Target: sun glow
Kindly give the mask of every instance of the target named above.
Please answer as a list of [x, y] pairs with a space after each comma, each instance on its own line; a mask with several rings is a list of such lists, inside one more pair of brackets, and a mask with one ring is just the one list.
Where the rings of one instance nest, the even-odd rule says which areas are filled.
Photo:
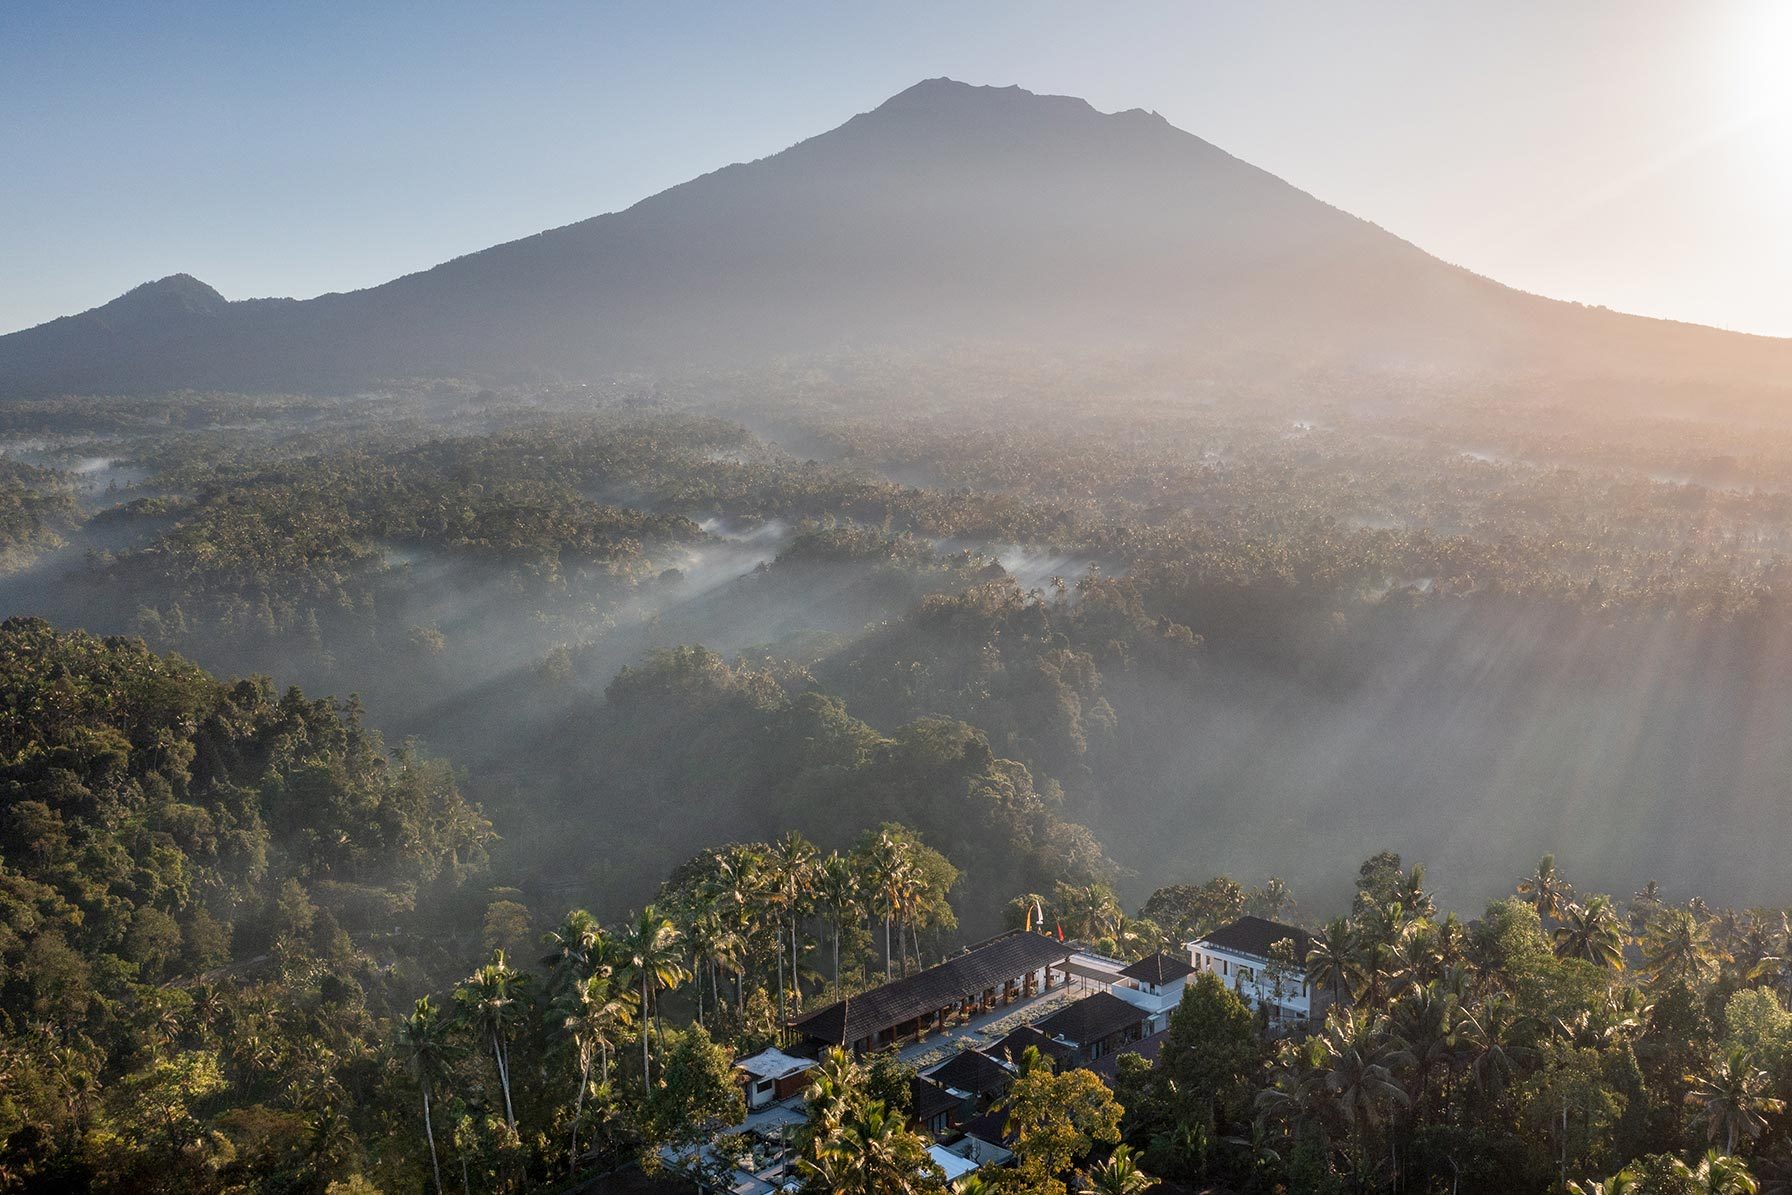
[[1783, 130], [1786, 118], [1792, 114], [1792, 3], [1787, 0], [1768, 0], [1754, 7], [1739, 28], [1734, 64], [1738, 89], [1738, 106], [1745, 118], [1763, 119]]

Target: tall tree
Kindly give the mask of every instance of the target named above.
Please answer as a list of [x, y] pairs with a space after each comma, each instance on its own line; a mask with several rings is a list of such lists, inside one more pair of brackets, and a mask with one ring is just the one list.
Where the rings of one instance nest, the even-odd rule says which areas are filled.
[[1697, 1109], [1711, 1141], [1723, 1140], [1725, 1154], [1734, 1154], [1739, 1137], [1758, 1138], [1767, 1126], [1767, 1116], [1783, 1110], [1784, 1102], [1772, 1096], [1773, 1080], [1744, 1050], [1735, 1049], [1716, 1060], [1697, 1080], [1685, 1099]]
[[1674, 983], [1701, 984], [1715, 972], [1716, 965], [1706, 927], [1689, 908], [1664, 908], [1648, 922], [1644, 937], [1644, 965], [1653, 984], [1660, 986]]
[[1020, 1074], [998, 1108], [1006, 1115], [1009, 1132], [1013, 1135], [1016, 1171], [1030, 1191], [1058, 1193], [1065, 1191], [1062, 1175], [1088, 1154], [1094, 1143], [1118, 1144], [1122, 1110], [1107, 1087], [1093, 1072], [1079, 1068], [1056, 1074], [1035, 1047], [1028, 1047], [1020, 1062]]
[[651, 1067], [650, 1022], [655, 1015], [655, 995], [659, 990], [676, 988], [690, 976], [683, 961], [680, 933], [672, 921], [649, 903], [641, 910], [628, 930], [615, 943], [616, 957], [631, 982], [637, 985], [640, 997], [640, 1015], [639, 1036], [641, 1040], [644, 1094], [651, 1093]]
[[1541, 919], [1550, 920], [1557, 919], [1572, 899], [1572, 887], [1558, 871], [1554, 854], [1544, 854], [1532, 875], [1520, 881], [1516, 888], [1517, 894], [1535, 909]]
[[396, 1035], [399, 1055], [406, 1073], [417, 1083], [421, 1093], [424, 1121], [437, 1195], [442, 1195], [443, 1188], [432, 1116], [432, 1098], [435, 1087], [449, 1072], [453, 1051], [445, 1025], [429, 995], [417, 1000], [411, 1016], [399, 1022]]
[[521, 1017], [518, 1003], [527, 987], [529, 976], [512, 968], [507, 962], [502, 949], [494, 952], [493, 960], [473, 973], [455, 992], [455, 1000], [465, 1018], [491, 1045], [504, 1102], [507, 1127], [514, 1133], [516, 1125], [512, 1102], [509, 1063], [509, 1027]]
[[821, 862], [816, 881], [816, 894], [831, 923], [832, 962], [831, 979], [837, 988], [840, 980], [840, 946], [845, 922], [857, 913], [861, 897], [859, 878], [851, 859], [831, 851]]
[[1621, 970], [1624, 966], [1624, 937], [1619, 917], [1610, 897], [1595, 894], [1585, 905], [1569, 904], [1552, 934], [1555, 954], [1558, 958], [1582, 960], [1609, 970]]
[[616, 1031], [634, 1018], [630, 1003], [612, 991], [612, 980], [607, 973], [587, 977], [562, 993], [550, 1009], [551, 1024], [571, 1045], [578, 1073], [577, 1088], [569, 1148], [569, 1170], [577, 1170], [578, 1134], [594, 1058], [601, 1060], [601, 1080], [607, 1087], [609, 1053], [614, 1048]]

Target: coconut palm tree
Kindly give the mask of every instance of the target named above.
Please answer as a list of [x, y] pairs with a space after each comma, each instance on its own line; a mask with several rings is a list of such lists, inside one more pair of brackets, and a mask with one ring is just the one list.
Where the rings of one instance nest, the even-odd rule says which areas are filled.
[[637, 985], [640, 996], [640, 1035], [642, 1051], [644, 1093], [651, 1093], [651, 1052], [648, 1023], [655, 1010], [654, 997], [658, 990], [676, 988], [690, 977], [683, 960], [680, 934], [674, 923], [651, 903], [641, 910], [628, 930], [615, 944], [615, 956], [631, 982]]
[[[797, 1009], [801, 1010], [800, 955], [798, 927], [806, 912], [817, 859], [817, 849], [798, 833], [792, 831], [779, 838], [773, 849], [772, 862], [778, 882], [779, 905], [785, 919], [780, 928], [787, 931], [791, 984]], [[780, 957], [781, 961], [785, 934], [780, 932]]]
[[824, 1188], [840, 1195], [916, 1195], [944, 1190], [943, 1172], [927, 1153], [925, 1141], [906, 1127], [906, 1115], [888, 1109], [882, 1102], [872, 1101], [844, 1124], [837, 1135], [821, 1146], [816, 1161], [801, 1160], [798, 1169], [823, 1182]]
[[686, 909], [681, 919], [681, 930], [692, 959], [691, 973], [695, 982], [698, 1024], [705, 1024], [705, 1009], [703, 995], [703, 975], [708, 972], [715, 1007], [720, 1010], [722, 998], [717, 976], [721, 969], [737, 965], [742, 946], [741, 936], [724, 922], [715, 908], [698, 904]]
[[1677, 981], [1697, 985], [1710, 977], [1716, 966], [1705, 926], [1690, 909], [1665, 908], [1647, 924], [1644, 940], [1644, 965], [1656, 986]]
[[399, 1023], [397, 1029], [397, 1046], [404, 1070], [418, 1085], [421, 1092], [425, 1127], [437, 1195], [442, 1195], [443, 1189], [432, 1117], [432, 1094], [436, 1084], [447, 1076], [454, 1050], [448, 1039], [447, 1029], [429, 995], [417, 1000], [412, 1015]]
[[1088, 1175], [1089, 1188], [1100, 1195], [1138, 1195], [1158, 1185], [1156, 1179], [1140, 1170], [1133, 1158], [1131, 1147], [1121, 1143], [1109, 1158], [1091, 1169]]
[[1535, 1050], [1521, 1042], [1521, 1035], [1527, 1022], [1521, 1017], [1511, 999], [1503, 995], [1493, 995], [1476, 1007], [1465, 1012], [1457, 1033], [1469, 1081], [1481, 1092], [1496, 1097], [1516, 1078], [1535, 1055]]
[[1353, 947], [1348, 919], [1338, 917], [1327, 923], [1322, 931], [1310, 943], [1306, 963], [1307, 982], [1315, 989], [1330, 989], [1335, 1003], [1341, 1003], [1349, 994], [1348, 981]]
[[[711, 960], [714, 967], [732, 970], [735, 978], [737, 1003], [744, 1000], [743, 974], [750, 951], [751, 931], [757, 923], [762, 891], [766, 886], [762, 861], [752, 848], [737, 845], [707, 854], [707, 872], [697, 884], [697, 899], [715, 914], [726, 933], [717, 943], [727, 945], [727, 951]], [[712, 987], [716, 987], [718, 1004], [721, 996], [712, 976]]]
[[882, 916], [884, 925], [885, 980], [893, 979], [892, 923], [903, 909], [905, 893], [911, 885], [912, 861], [906, 843], [885, 829], [869, 844], [865, 859], [865, 869], [872, 911]]
[[1516, 889], [1518, 895], [1534, 908], [1541, 919], [1555, 920], [1572, 899], [1572, 887], [1557, 870], [1554, 854], [1545, 854], [1540, 860], [1533, 875], [1519, 882]]
[[844, 925], [850, 916], [856, 918], [861, 898], [859, 876], [851, 860], [837, 852], [832, 852], [820, 863], [816, 877], [816, 895], [831, 921], [833, 958], [831, 980], [837, 989], [840, 979], [840, 946]]
[[540, 962], [549, 971], [549, 992], [556, 994], [563, 992], [594, 973], [602, 963], [604, 939], [601, 924], [585, 909], [573, 909], [567, 913], [559, 927], [543, 935], [542, 944], [549, 949]]
[[1436, 913], [1434, 900], [1424, 887], [1426, 872], [1424, 864], [1414, 864], [1398, 883], [1394, 897], [1409, 919], [1420, 920], [1428, 919]]
[[1384, 1123], [1390, 1109], [1410, 1102], [1393, 1071], [1412, 1062], [1401, 1043], [1387, 1035], [1385, 1019], [1363, 1010], [1349, 1012], [1334, 1011], [1315, 1040], [1315, 1066], [1332, 1112], [1342, 1123], [1354, 1146], [1359, 1174], [1366, 1163], [1366, 1133]]
[[453, 994], [462, 1015], [491, 1045], [504, 1101], [507, 1127], [514, 1133], [516, 1125], [512, 1106], [508, 1051], [509, 1026], [521, 1016], [518, 1004], [528, 984], [529, 976], [509, 966], [502, 950], [496, 950], [491, 962], [472, 974]]
[[1694, 1085], [1684, 1098], [1698, 1109], [1711, 1141], [1724, 1140], [1724, 1154], [1734, 1154], [1739, 1135], [1754, 1139], [1766, 1128], [1766, 1116], [1782, 1110], [1784, 1103], [1771, 1095], [1773, 1081], [1767, 1072], [1756, 1066], [1744, 1050], [1736, 1049], [1719, 1059], [1701, 1076], [1688, 1076]]
[[610, 1051], [614, 1048], [616, 1031], [634, 1019], [631, 1003], [612, 990], [612, 980], [608, 974], [592, 975], [573, 986], [556, 1000], [548, 1015], [553, 1028], [571, 1043], [578, 1070], [578, 1084], [569, 1150], [569, 1173], [577, 1168], [579, 1126], [594, 1059], [601, 1059], [601, 1082], [608, 1085], [608, 1062]]
[[1706, 1195], [1757, 1195], [1760, 1187], [1743, 1158], [1722, 1154], [1712, 1147], [1701, 1159], [1698, 1165], [1691, 1170], [1691, 1176], [1698, 1189]]
[[1410, 988], [1394, 1005], [1389, 1020], [1390, 1035], [1403, 1047], [1412, 1081], [1410, 1100], [1416, 1115], [1422, 1115], [1431, 1089], [1431, 1077], [1441, 1074], [1445, 1079], [1458, 1062], [1458, 1036], [1463, 1016], [1455, 998], [1433, 984]]
[[1584, 905], [1571, 904], [1564, 910], [1560, 924], [1553, 930], [1554, 952], [1559, 959], [1579, 959], [1609, 970], [1621, 970], [1624, 966], [1624, 939], [1618, 914], [1609, 897], [1597, 894]]
[[861, 1104], [868, 1077], [866, 1070], [848, 1051], [838, 1047], [829, 1047], [822, 1052], [815, 1067], [811, 1068], [809, 1085], [804, 1090], [805, 1120], [798, 1132], [797, 1153], [813, 1161], [819, 1161], [821, 1146], [835, 1138], [855, 1109]]

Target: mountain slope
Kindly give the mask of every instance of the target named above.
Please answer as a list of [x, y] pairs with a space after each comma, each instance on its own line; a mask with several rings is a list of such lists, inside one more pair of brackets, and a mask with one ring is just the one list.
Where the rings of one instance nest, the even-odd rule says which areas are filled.
[[1101, 114], [1080, 100], [933, 80], [904, 91], [875, 110], [769, 158], [721, 169], [616, 212], [485, 250], [368, 290], [313, 299], [226, 303], [192, 278], [165, 279], [87, 313], [0, 338], [0, 395], [176, 387], [332, 386], [394, 375], [546, 369], [576, 375], [684, 364], [729, 363], [784, 353], [961, 341], [1001, 341], [1183, 353], [1266, 352], [1304, 364], [1391, 364], [1768, 379], [1792, 363], [1792, 343], [1601, 312], [1525, 295], [1441, 262], [1374, 226], [1333, 208], [1143, 111]]

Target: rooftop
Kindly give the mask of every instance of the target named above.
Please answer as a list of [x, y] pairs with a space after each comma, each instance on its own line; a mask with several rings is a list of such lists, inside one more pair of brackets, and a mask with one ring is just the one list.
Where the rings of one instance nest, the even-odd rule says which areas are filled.
[[987, 1052], [994, 1057], [1019, 1064], [1027, 1048], [1036, 1047], [1046, 1059], [1057, 1062], [1067, 1061], [1073, 1058], [1075, 1053], [1074, 1047], [1057, 1041], [1034, 1026], [1028, 1025], [1016, 1029], [990, 1047]]
[[791, 1022], [791, 1028], [806, 1038], [843, 1046], [943, 1009], [962, 999], [975, 996], [1070, 955], [1071, 948], [1045, 935], [1015, 930], [975, 946], [938, 965], [837, 1002]]
[[924, 1123], [943, 1113], [958, 1109], [963, 1101], [939, 1085], [924, 1078], [916, 1077], [911, 1082], [911, 1100], [910, 1115], [914, 1120]]
[[794, 1057], [774, 1048], [769, 1048], [759, 1053], [734, 1062], [735, 1067], [758, 1079], [782, 1079], [809, 1069], [815, 1065], [814, 1060]]
[[1195, 969], [1185, 957], [1159, 952], [1133, 963], [1119, 972], [1120, 976], [1142, 982], [1161, 986], [1194, 973]]
[[1213, 931], [1192, 945], [1205, 945], [1234, 954], [1241, 954], [1268, 961], [1272, 945], [1287, 939], [1293, 943], [1295, 962], [1304, 964], [1314, 936], [1306, 930], [1252, 916], [1245, 916]]
[[1137, 1054], [1154, 1064], [1168, 1036], [1168, 1029], [1144, 1038], [1135, 1043], [1121, 1047], [1089, 1064], [1088, 1069], [1110, 1081], [1117, 1076], [1120, 1058], [1127, 1054]]
[[1062, 1038], [1082, 1046], [1098, 1042], [1111, 1035], [1144, 1022], [1149, 1016], [1138, 1007], [1107, 992], [1100, 992], [1075, 1002], [1036, 1024], [1035, 1028], [1042, 1033]]
[[984, 1095], [1005, 1089], [1014, 1079], [1014, 1073], [1000, 1062], [973, 1048], [962, 1050], [950, 1059], [926, 1072], [925, 1077], [943, 1086], [975, 1095]]

